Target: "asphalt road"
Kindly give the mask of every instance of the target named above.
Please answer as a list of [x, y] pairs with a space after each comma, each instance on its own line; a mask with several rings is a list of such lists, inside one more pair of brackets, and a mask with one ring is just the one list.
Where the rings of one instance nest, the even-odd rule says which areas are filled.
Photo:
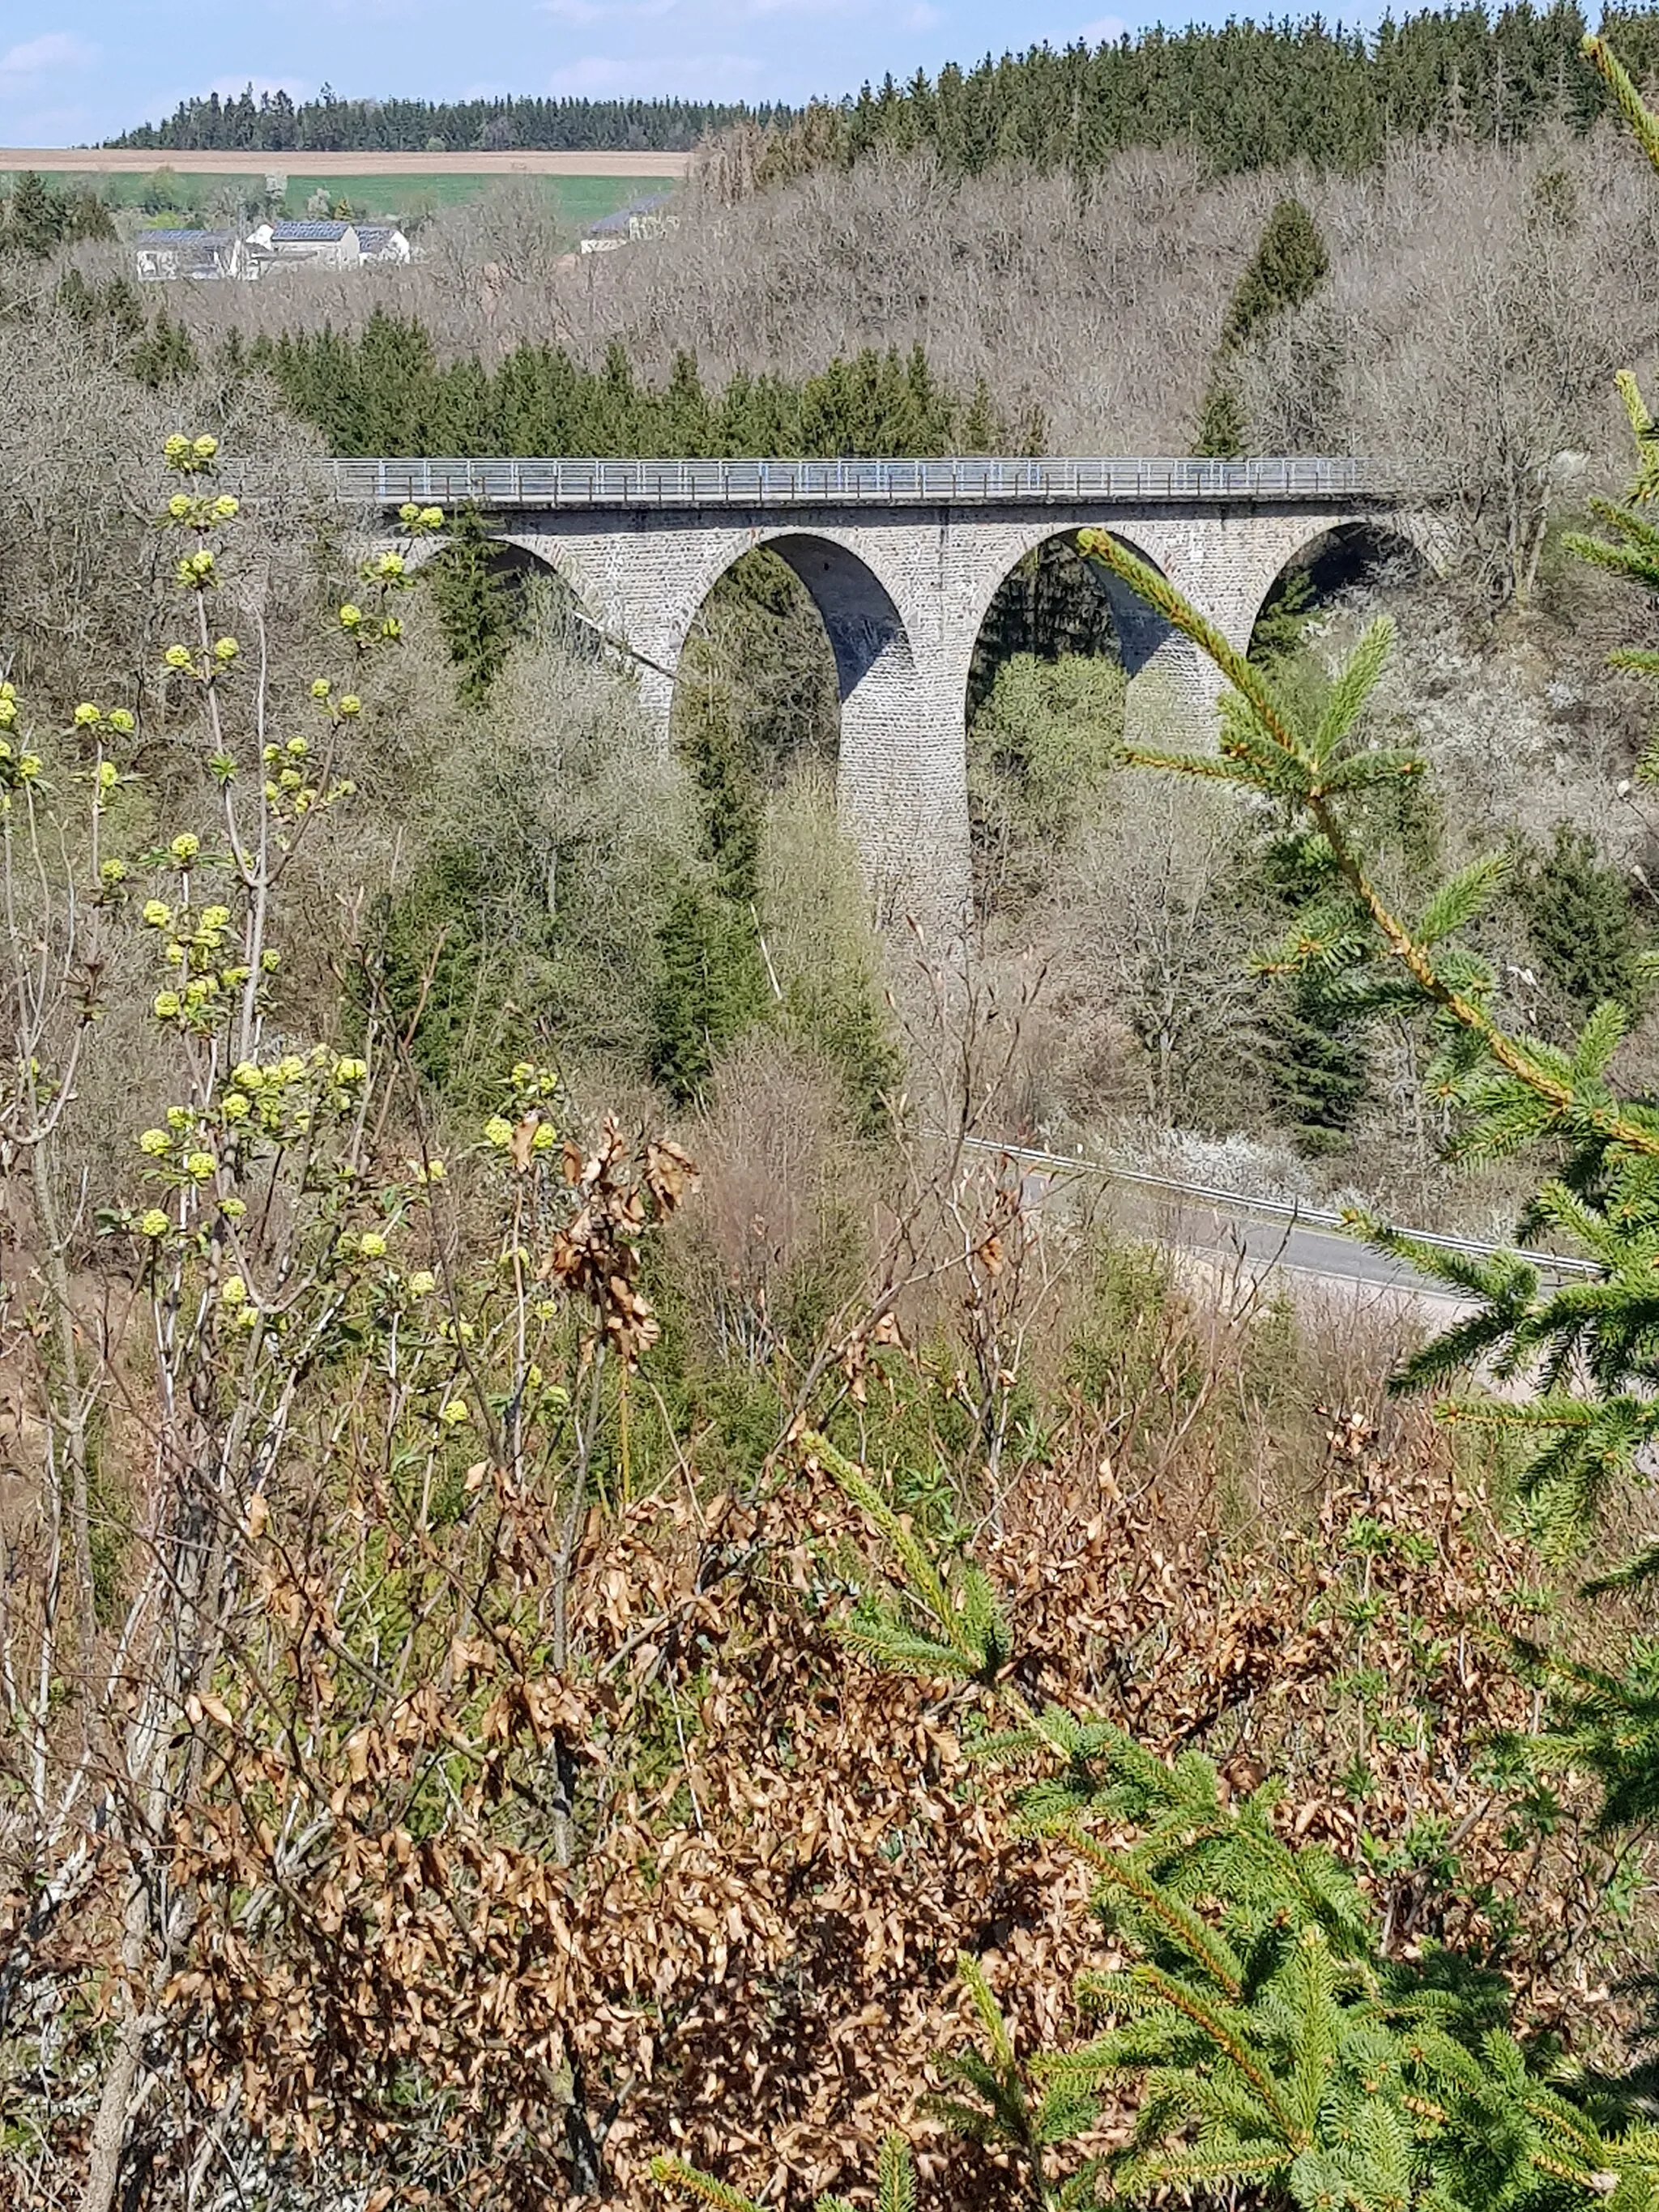
[[[971, 1149], [1024, 1160], [1026, 1192], [1033, 1204], [1042, 1204], [1048, 1191], [1074, 1187], [1107, 1194], [1113, 1217], [1133, 1235], [1156, 1241], [1208, 1269], [1250, 1279], [1285, 1277], [1376, 1303], [1434, 1306], [1447, 1318], [1469, 1304], [1460, 1293], [1394, 1256], [1376, 1253], [1330, 1220], [1288, 1218], [1291, 1209], [1243, 1194], [1217, 1192], [1029, 1149], [969, 1139]], [[1561, 1274], [1593, 1273], [1583, 1263], [1569, 1260], [1554, 1263]], [[1464, 1248], [1486, 1254], [1494, 1248], [1475, 1245]]]

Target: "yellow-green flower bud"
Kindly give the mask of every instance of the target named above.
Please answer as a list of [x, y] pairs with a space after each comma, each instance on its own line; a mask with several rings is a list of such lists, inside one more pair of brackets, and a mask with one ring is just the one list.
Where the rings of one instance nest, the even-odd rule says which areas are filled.
[[224, 636], [216, 641], [214, 648], [214, 658], [222, 665], [228, 665], [234, 660], [240, 653], [240, 643], [234, 636]]
[[332, 688], [330, 680], [320, 678], [314, 680], [311, 686], [311, 696], [316, 700], [324, 700], [329, 696]]
[[39, 775], [42, 766], [40, 757], [27, 752], [20, 757], [17, 764], [17, 773], [24, 781], [34, 781]]
[[220, 1289], [220, 1297], [222, 1304], [234, 1308], [245, 1303], [247, 1295], [245, 1282], [238, 1274], [227, 1278]]
[[236, 1221], [245, 1218], [247, 1210], [246, 1202], [240, 1199], [232, 1197], [224, 1199], [221, 1204], [221, 1212], [230, 1220]]
[[124, 735], [131, 734], [136, 728], [136, 719], [130, 710], [117, 708], [112, 711], [108, 718], [111, 727], [118, 733]]
[[118, 771], [114, 763], [106, 761], [100, 764], [97, 775], [97, 787], [100, 796], [107, 796], [114, 788], [118, 780]]
[[198, 1150], [185, 1156], [184, 1165], [186, 1172], [197, 1181], [205, 1181], [215, 1173], [217, 1163], [213, 1154]]
[[227, 521], [235, 519], [240, 511], [240, 503], [233, 495], [220, 495], [214, 502], [213, 513], [219, 520]]
[[180, 1001], [177, 994], [171, 991], [165, 991], [157, 994], [153, 1003], [153, 1010], [157, 1018], [168, 1019], [177, 1017], [180, 1010]]
[[248, 1098], [241, 1092], [231, 1091], [224, 1099], [222, 1109], [222, 1116], [228, 1123], [234, 1123], [246, 1119], [251, 1110]]
[[337, 702], [337, 711], [343, 718], [353, 718], [362, 712], [362, 701], [356, 695], [347, 694]]
[[455, 1398], [447, 1401], [441, 1410], [440, 1418], [445, 1424], [453, 1427], [466, 1423], [471, 1418], [469, 1407], [464, 1399]]
[[349, 630], [354, 630], [360, 626], [363, 618], [362, 610], [353, 603], [348, 602], [341, 605], [338, 611], [338, 618], [342, 627]]
[[143, 920], [147, 925], [159, 929], [169, 927], [173, 921], [173, 910], [167, 903], [159, 899], [151, 899], [146, 902], [143, 909]]
[[170, 1139], [167, 1132], [158, 1128], [152, 1128], [144, 1132], [138, 1139], [139, 1149], [149, 1157], [161, 1157], [170, 1149]]
[[137, 1225], [141, 1233], [149, 1238], [158, 1239], [168, 1235], [173, 1224], [168, 1215], [158, 1207], [147, 1211], [141, 1218]]
[[418, 520], [423, 528], [430, 530], [439, 529], [443, 526], [444, 519], [443, 509], [435, 506], [429, 506], [422, 509]]
[[369, 1259], [380, 1259], [386, 1255], [387, 1246], [386, 1238], [378, 1232], [372, 1231], [364, 1234], [360, 1240], [360, 1249], [363, 1257]]
[[486, 1122], [483, 1133], [485, 1141], [496, 1148], [504, 1149], [510, 1144], [513, 1134], [513, 1127], [503, 1116], [495, 1115]]
[[410, 1294], [417, 1298], [429, 1295], [436, 1289], [436, 1278], [430, 1270], [420, 1269], [411, 1273], [408, 1279], [407, 1286]]
[[281, 965], [281, 957], [279, 951], [274, 950], [268, 950], [262, 954], [260, 963], [262, 969], [268, 974], [275, 974]]
[[86, 727], [98, 724], [102, 719], [101, 711], [94, 702], [83, 702], [76, 706], [74, 712], [74, 722], [76, 727]]
[[218, 452], [218, 441], [215, 436], [204, 434], [195, 439], [191, 450], [195, 459], [199, 462], [210, 462]]
[[167, 503], [167, 514], [174, 521], [183, 521], [188, 519], [192, 510], [192, 502], [189, 495], [178, 492], [171, 497]]
[[181, 435], [176, 434], [167, 438], [163, 449], [165, 456], [169, 462], [175, 464], [189, 457], [191, 450], [190, 441]]
[[100, 880], [107, 885], [116, 885], [125, 880], [129, 872], [125, 862], [118, 858], [112, 858], [102, 863], [100, 871]]
[[238, 1065], [232, 1073], [231, 1082], [239, 1088], [250, 1092], [257, 1092], [262, 1086], [264, 1079], [263, 1072], [254, 1062], [245, 1062]]
[[302, 736], [295, 736], [286, 742], [285, 750], [288, 755], [295, 758], [304, 757], [308, 752], [308, 741]]
[[193, 657], [188, 648], [181, 644], [175, 644], [167, 647], [164, 656], [165, 665], [178, 671], [191, 670], [194, 665]]
[[185, 867], [197, 857], [200, 850], [200, 840], [192, 834], [183, 833], [172, 839], [168, 850], [178, 866]]

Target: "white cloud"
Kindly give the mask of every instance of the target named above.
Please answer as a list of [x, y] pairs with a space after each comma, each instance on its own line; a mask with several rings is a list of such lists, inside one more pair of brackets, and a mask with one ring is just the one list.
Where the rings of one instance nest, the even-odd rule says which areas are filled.
[[1079, 40], [1091, 46], [1104, 44], [1115, 44], [1129, 31], [1130, 27], [1125, 19], [1109, 15], [1082, 26], [1076, 35]]
[[929, 0], [920, 0], [920, 3], [912, 7], [903, 19], [906, 28], [917, 31], [929, 31], [938, 28], [948, 20], [945, 10], [927, 3]]
[[0, 55], [0, 76], [30, 76], [57, 70], [85, 66], [98, 59], [98, 49], [71, 35], [61, 33], [51, 33], [14, 45]]

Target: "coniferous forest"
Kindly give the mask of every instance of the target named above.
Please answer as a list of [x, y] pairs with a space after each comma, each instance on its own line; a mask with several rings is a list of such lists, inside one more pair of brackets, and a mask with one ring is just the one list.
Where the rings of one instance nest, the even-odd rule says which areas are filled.
[[[580, 256], [539, 190], [514, 183], [429, 216], [410, 265], [220, 283], [135, 280], [131, 212], [21, 177], [1, 203], [0, 836], [0, 2203], [55, 2212], [1659, 2212], [1659, 92], [1652, 16], [1416, 16], [1361, 40], [1316, 23], [1168, 34], [964, 71], [795, 116], [721, 113], [661, 235]], [[1312, 517], [1240, 630], [1224, 635], [1102, 516], [1010, 542], [937, 755], [954, 769], [971, 871], [951, 902], [904, 902], [872, 866], [843, 788], [845, 617], [787, 523], [743, 517], [671, 659], [637, 644], [501, 514], [340, 507], [328, 453], [940, 453], [1070, 451], [1372, 455], [1419, 470], [1416, 511]], [[487, 130], [500, 111], [434, 106], [397, 127]]]
[[[1391, 142], [1461, 134], [1492, 144], [1523, 142], [1554, 124], [1580, 131], [1609, 111], [1607, 94], [1579, 67], [1578, 44], [1589, 25], [1576, 3], [1535, 8], [1528, 0], [1491, 15], [1474, 6], [1387, 15], [1375, 34], [1316, 16], [1125, 35], [1115, 43], [1036, 48], [877, 87], [801, 111], [685, 102], [519, 99], [459, 103], [320, 97], [295, 102], [283, 92], [186, 100], [165, 123], [141, 126], [109, 143], [149, 151], [218, 149], [272, 151], [682, 148], [741, 123], [775, 135], [774, 173], [788, 173], [805, 162], [850, 161], [878, 149], [935, 148], [946, 166], [974, 173], [1011, 159], [1089, 171], [1127, 146], [1191, 143], [1223, 173], [1303, 161], [1322, 167], [1358, 168], [1375, 161]], [[1639, 77], [1659, 59], [1652, 10], [1612, 9], [1601, 21]]]

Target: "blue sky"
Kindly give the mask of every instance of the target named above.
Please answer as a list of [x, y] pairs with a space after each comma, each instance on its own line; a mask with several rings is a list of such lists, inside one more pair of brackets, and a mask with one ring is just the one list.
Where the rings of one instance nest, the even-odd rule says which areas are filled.
[[[284, 85], [299, 95], [329, 82], [341, 94], [462, 96], [492, 94], [658, 94], [790, 100], [856, 88], [861, 81], [1038, 42], [1109, 37], [1156, 18], [1157, 9], [1103, 15], [1094, 0], [1019, 0], [1013, 6], [981, 0], [246, 0], [230, 9], [204, 9], [198, 0], [8, 0], [0, 12], [0, 145], [43, 147], [95, 141], [168, 112], [187, 94]], [[1171, 21], [1226, 13], [1200, 3], [1162, 10]]]

